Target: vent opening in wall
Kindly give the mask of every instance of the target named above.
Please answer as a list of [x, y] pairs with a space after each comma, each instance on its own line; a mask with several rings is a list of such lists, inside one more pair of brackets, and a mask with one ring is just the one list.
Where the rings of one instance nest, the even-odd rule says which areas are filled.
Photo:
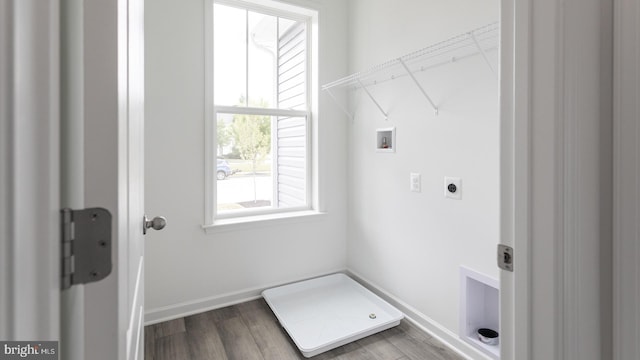
[[460, 266], [460, 314], [459, 335], [462, 339], [489, 356], [494, 359], [499, 359], [500, 355], [499, 331], [499, 281], [465, 267]]
[[396, 145], [395, 134], [395, 127], [390, 128], [380, 129], [376, 129], [376, 152], [395, 152]]

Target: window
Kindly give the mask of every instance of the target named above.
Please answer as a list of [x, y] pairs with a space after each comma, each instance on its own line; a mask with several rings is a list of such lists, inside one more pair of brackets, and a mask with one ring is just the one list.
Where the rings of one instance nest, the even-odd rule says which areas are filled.
[[263, 0], [259, 4], [237, 1], [212, 1], [212, 14], [208, 29], [212, 45], [207, 63], [210, 68], [207, 86], [207, 97], [212, 103], [206, 119], [208, 135], [207, 157], [208, 215], [208, 220], [311, 209], [311, 127], [312, 113], [310, 83], [310, 29], [311, 19], [308, 14], [295, 12], [290, 5], [287, 9], [266, 7]]

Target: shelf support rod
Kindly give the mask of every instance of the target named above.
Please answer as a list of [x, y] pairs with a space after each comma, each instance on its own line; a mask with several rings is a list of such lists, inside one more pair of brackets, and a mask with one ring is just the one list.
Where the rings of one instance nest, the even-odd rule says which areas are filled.
[[357, 81], [358, 83], [365, 92], [378, 108], [380, 111], [385, 117], [386, 120], [388, 117], [387, 113], [386, 113], [380, 105], [375, 99], [372, 95], [360, 80], [361, 79], [357, 79]]
[[438, 109], [437, 107], [429, 96], [424, 89], [420, 84], [414, 75], [403, 60], [401, 59], [403, 58], [398, 58], [399, 63], [403, 66], [407, 73], [428, 101], [434, 110], [436, 115], [438, 115]]
[[473, 32], [470, 32], [469, 34], [482, 56], [490, 69], [495, 76], [496, 72], [487, 55], [483, 48], [480, 45], [478, 41]]
[[337, 99], [329, 88], [328, 88], [324, 90], [326, 90], [328, 94], [333, 100], [340, 109], [341, 110], [353, 121], [354, 121], [354, 115], [351, 114], [346, 108], [346, 107], [341, 104]]

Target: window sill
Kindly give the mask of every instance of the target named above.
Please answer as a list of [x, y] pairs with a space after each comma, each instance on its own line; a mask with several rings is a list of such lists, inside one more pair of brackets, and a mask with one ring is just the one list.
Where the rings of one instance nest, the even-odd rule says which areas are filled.
[[327, 213], [313, 210], [306, 210], [293, 212], [270, 214], [222, 219], [215, 220], [213, 224], [203, 225], [202, 227], [206, 234], [211, 234], [240, 230], [245, 230], [287, 224], [291, 224], [315, 221], [318, 221], [326, 217]]

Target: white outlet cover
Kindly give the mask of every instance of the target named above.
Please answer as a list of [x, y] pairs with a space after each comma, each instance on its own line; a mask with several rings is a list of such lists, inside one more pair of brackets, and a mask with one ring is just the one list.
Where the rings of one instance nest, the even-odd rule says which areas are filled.
[[462, 182], [461, 178], [455, 177], [444, 177], [444, 194], [446, 198], [458, 200], [462, 200]]
[[421, 192], [421, 175], [418, 173], [410, 173], [410, 191], [415, 192]]

